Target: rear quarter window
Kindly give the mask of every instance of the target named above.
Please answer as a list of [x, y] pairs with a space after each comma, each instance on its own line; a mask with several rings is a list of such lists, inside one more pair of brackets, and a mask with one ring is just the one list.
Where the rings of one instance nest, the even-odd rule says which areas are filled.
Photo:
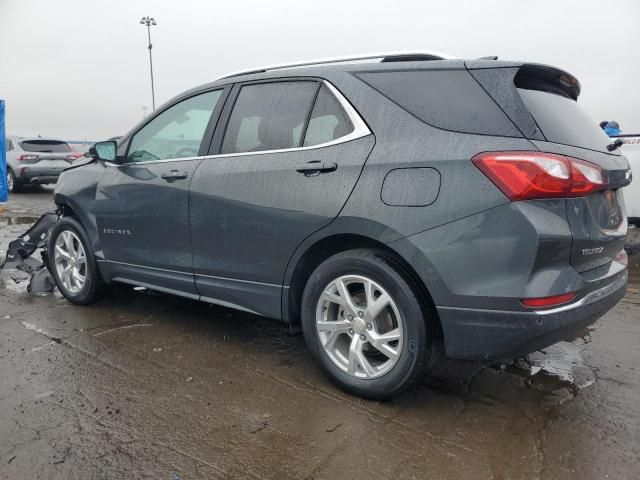
[[392, 71], [360, 73], [356, 76], [422, 121], [432, 126], [446, 130], [465, 133], [514, 137], [522, 136], [515, 126], [475, 80], [466, 70], [411, 70], [409, 71]]

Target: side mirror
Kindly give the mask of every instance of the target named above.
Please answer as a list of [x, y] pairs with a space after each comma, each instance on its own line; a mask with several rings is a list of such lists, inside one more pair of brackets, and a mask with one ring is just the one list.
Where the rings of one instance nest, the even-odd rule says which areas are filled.
[[88, 153], [91, 157], [97, 158], [104, 161], [108, 161], [112, 162], [116, 160], [117, 145], [115, 141], [106, 141], [102, 142], [98, 142], [91, 147]]

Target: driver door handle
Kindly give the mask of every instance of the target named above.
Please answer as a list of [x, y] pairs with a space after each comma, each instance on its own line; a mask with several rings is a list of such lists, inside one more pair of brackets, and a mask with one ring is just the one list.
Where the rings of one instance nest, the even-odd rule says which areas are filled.
[[181, 172], [178, 170], [170, 170], [172, 171], [165, 172], [160, 176], [165, 180], [169, 182], [181, 179], [185, 179], [189, 176], [187, 172]]
[[306, 176], [315, 176], [321, 173], [325, 173], [335, 171], [338, 167], [335, 162], [329, 162], [311, 161], [295, 168], [297, 172], [302, 173]]

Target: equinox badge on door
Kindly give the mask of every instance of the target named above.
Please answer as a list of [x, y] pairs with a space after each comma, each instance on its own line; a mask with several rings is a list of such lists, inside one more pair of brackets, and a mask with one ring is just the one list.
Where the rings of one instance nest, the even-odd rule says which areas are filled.
[[125, 229], [103, 228], [103, 234], [120, 235], [131, 235], [131, 231], [127, 229]]

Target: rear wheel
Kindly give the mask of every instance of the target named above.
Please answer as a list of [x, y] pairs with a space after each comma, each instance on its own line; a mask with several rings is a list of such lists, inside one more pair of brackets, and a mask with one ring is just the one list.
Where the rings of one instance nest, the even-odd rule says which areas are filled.
[[7, 183], [7, 188], [10, 193], [14, 193], [20, 191], [20, 185], [13, 172], [10, 168], [7, 168], [7, 175], [6, 179]]
[[51, 270], [59, 290], [71, 302], [84, 305], [92, 302], [98, 298], [104, 289], [104, 285], [101, 277], [92, 251], [85, 232], [78, 222], [70, 218], [63, 218], [52, 228], [48, 241], [48, 248]]
[[433, 316], [419, 299], [420, 295], [413, 282], [396, 263], [379, 252], [368, 250], [352, 250], [335, 255], [320, 265], [310, 278], [304, 291], [302, 303], [302, 326], [308, 346], [330, 378], [346, 391], [368, 398], [381, 399], [393, 397], [425, 373], [436, 352], [436, 336]]

